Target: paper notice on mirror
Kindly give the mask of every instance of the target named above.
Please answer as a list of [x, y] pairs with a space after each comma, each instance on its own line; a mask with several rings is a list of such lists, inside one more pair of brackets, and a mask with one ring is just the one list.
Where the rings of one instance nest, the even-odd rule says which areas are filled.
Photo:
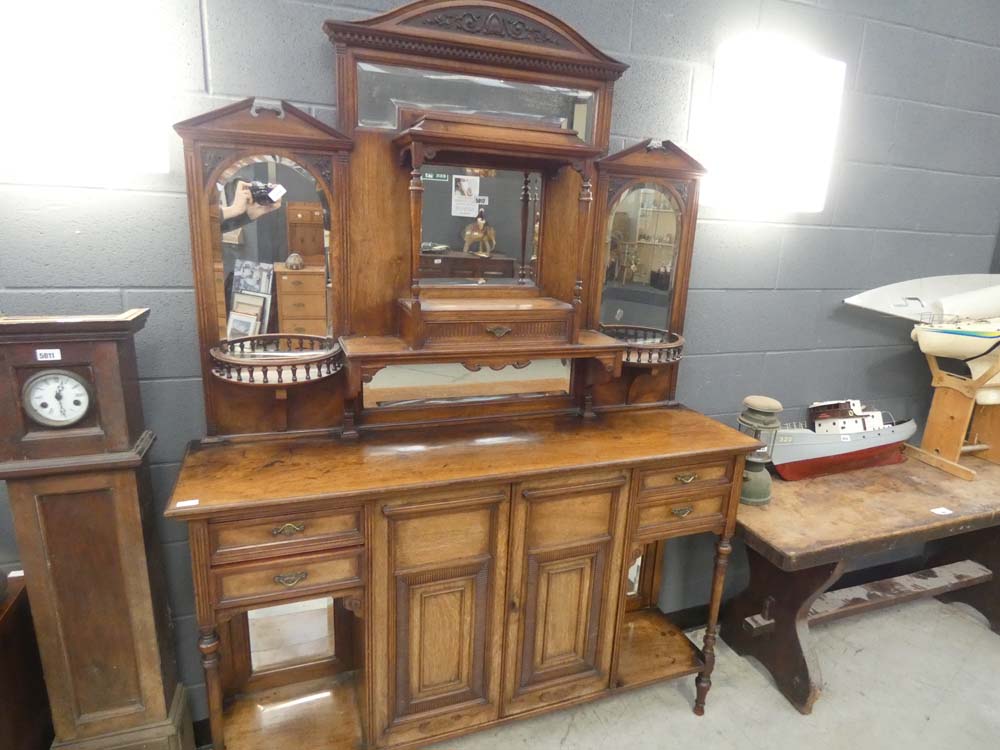
[[480, 179], [478, 176], [454, 175], [452, 179], [453, 187], [452, 192], [451, 215], [461, 217], [474, 217], [478, 216], [479, 205], [477, 200], [479, 195], [479, 183]]

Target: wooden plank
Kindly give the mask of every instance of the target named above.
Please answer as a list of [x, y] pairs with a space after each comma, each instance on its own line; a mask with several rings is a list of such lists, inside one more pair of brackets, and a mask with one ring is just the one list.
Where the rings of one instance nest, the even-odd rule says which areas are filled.
[[958, 391], [939, 386], [935, 391], [920, 447], [923, 451], [939, 455], [950, 462], [957, 462], [961, 455], [961, 450], [975, 403], [974, 399]]
[[[908, 601], [944, 594], [993, 580], [993, 571], [969, 559], [910, 574], [827, 592], [818, 597], [809, 610], [808, 621], [811, 626], [846, 617], [863, 612], [884, 608]], [[755, 614], [745, 618], [743, 627], [755, 636], [772, 630], [775, 622], [762, 614]]]
[[976, 471], [938, 454], [906, 443], [905, 448], [907, 454], [911, 457], [928, 465], [961, 479], [971, 481], [976, 478]]

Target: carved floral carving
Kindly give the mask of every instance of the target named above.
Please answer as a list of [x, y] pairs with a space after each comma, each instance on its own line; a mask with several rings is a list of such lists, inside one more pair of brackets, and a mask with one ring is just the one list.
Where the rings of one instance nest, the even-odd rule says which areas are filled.
[[296, 155], [297, 158], [313, 167], [321, 176], [328, 185], [332, 184], [333, 178], [332, 158], [328, 155], [301, 153]]
[[211, 174], [218, 166], [221, 162], [229, 160], [236, 154], [236, 149], [226, 148], [206, 148], [201, 151], [203, 177], [203, 181], [207, 182]]
[[470, 9], [459, 12], [443, 12], [417, 17], [414, 22], [426, 26], [473, 35], [490, 36], [517, 41], [558, 48], [568, 48], [566, 40], [549, 29], [538, 25], [514, 13], [502, 11], [480, 11]]

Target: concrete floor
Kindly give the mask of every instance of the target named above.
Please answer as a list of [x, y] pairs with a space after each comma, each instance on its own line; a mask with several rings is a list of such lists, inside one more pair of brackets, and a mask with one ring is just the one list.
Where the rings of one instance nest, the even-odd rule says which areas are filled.
[[968, 607], [925, 600], [824, 625], [813, 632], [826, 687], [811, 716], [802, 716], [776, 691], [769, 677], [757, 663], [740, 657], [719, 641], [717, 664], [704, 718], [692, 715], [693, 677], [654, 686], [455, 740], [438, 746], [439, 750], [508, 750], [519, 747], [534, 750], [631, 750], [714, 749], [767, 750], [807, 748], [814, 750], [922, 750], [926, 749], [997, 750], [1000, 746], [1000, 637], [989, 630], [983, 617]]

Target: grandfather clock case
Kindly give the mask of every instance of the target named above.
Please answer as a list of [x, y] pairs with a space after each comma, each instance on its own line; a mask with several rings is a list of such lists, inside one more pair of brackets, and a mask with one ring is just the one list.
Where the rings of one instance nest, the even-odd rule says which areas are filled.
[[149, 310], [134, 309], [118, 315], [66, 317], [0, 317], [0, 479], [6, 480], [40, 650], [56, 736], [52, 747], [79, 750], [142, 748], [149, 750], [194, 750], [193, 736], [184, 686], [177, 682], [162, 568], [158, 555], [146, 456], [155, 436], [143, 427], [133, 336], [144, 326]]

